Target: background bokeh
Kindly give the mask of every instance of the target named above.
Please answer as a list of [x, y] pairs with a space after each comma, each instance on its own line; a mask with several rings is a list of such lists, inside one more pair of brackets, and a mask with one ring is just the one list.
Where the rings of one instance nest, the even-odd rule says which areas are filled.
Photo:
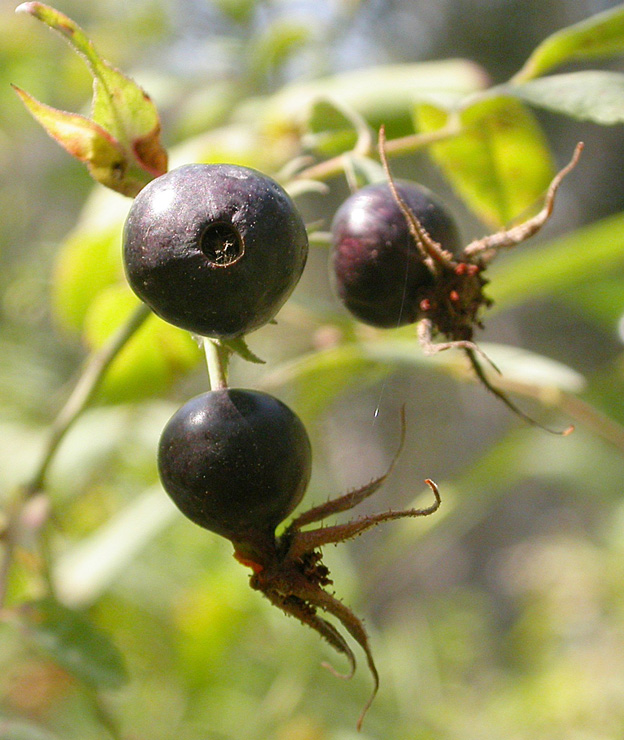
[[[292, 382], [297, 359], [333, 345], [348, 319], [331, 294], [325, 247], [313, 247], [303, 280], [278, 321], [250, 336], [251, 348], [268, 362], [262, 366], [233, 362], [231, 384], [259, 386], [285, 399], [307, 422], [315, 452], [314, 476], [306, 502], [319, 502], [383, 473], [398, 443], [399, 408], [407, 405], [407, 443], [391, 481], [362, 510], [397, 508], [425, 500], [424, 477], [438, 481], [444, 504], [436, 517], [392, 523], [326, 553], [338, 596], [366, 620], [383, 683], [360, 736], [398, 740], [568, 738], [607, 740], [624, 732], [624, 431], [624, 328], [624, 259], [608, 271], [583, 268], [567, 282], [523, 296], [513, 294], [514, 269], [522, 283], [550, 268], [548, 247], [556, 240], [624, 210], [622, 127], [605, 127], [538, 112], [557, 164], [564, 165], [578, 139], [587, 143], [581, 163], [563, 185], [553, 219], [537, 239], [500, 258], [490, 276], [513, 295], [488, 315], [479, 342], [505, 345], [512, 362], [526, 351], [567, 367], [577, 393], [564, 399], [516, 397], [521, 406], [556, 429], [575, 422], [575, 434], [563, 439], [524, 424], [454, 365], [423, 358], [403, 362], [396, 352], [339, 382], [329, 369]], [[206, 388], [205, 370], [189, 359], [190, 369], [157, 393], [100, 398], [68, 435], [51, 470], [49, 490], [53, 511], [45, 540], [60, 598], [103, 630], [124, 655], [131, 681], [121, 689], [95, 693], [9, 623], [0, 624], [0, 737], [34, 740], [118, 737], [130, 740], [208, 739], [349, 740], [371, 686], [363, 664], [352, 682], [340, 682], [320, 665], [333, 657], [315, 634], [278, 612], [247, 586], [247, 573], [232, 559], [230, 544], [182, 520], [158, 486], [154, 455], [161, 427], [181, 402]], [[263, 98], [304, 80], [380, 64], [466, 57], [482, 66], [494, 83], [509, 79], [543, 37], [617, 3], [594, 0], [285, 1], [272, 0], [103, 0], [94, 4], [67, 0], [56, 5], [85, 28], [102, 54], [148, 89], [162, 114], [164, 142], [183, 160], [198, 135], [223, 130], [212, 149], [267, 170], [271, 154], [251, 146], [246, 134]], [[115, 221], [131, 201], [101, 193], [84, 170], [44, 134], [9, 88], [13, 82], [53, 107], [86, 111], [92, 82], [83, 61], [42, 25], [0, 0], [0, 495], [6, 500], [36, 465], [48, 426], [69, 392], [87, 352], [80, 335], [52, 310], [59, 251], [79, 223]], [[441, 194], [457, 217], [466, 242], [488, 231], [455, 195], [425, 153], [393, 160], [394, 174], [419, 180]], [[332, 214], [348, 190], [343, 178], [335, 178], [327, 193], [306, 193], [297, 200], [308, 223], [327, 229]], [[20, 555], [12, 585], [14, 603], [37, 595], [35, 544]], [[618, 57], [599, 66], [622, 71], [624, 61]]]

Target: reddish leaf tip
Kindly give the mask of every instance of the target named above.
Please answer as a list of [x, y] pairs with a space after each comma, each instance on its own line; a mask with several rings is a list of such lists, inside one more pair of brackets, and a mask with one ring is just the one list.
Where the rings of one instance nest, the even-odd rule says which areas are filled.
[[34, 2], [24, 2], [19, 5], [15, 10], [16, 13], [24, 13], [35, 14], [36, 10], [40, 3]]

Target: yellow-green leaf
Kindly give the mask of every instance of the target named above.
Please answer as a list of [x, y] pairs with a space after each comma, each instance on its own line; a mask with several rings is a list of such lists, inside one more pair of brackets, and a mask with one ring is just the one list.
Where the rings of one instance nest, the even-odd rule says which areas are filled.
[[59, 253], [55, 268], [52, 284], [52, 301], [55, 318], [64, 329], [77, 331], [81, 329], [89, 306], [101, 290], [119, 281], [122, 274], [120, 251], [122, 223], [115, 223], [106, 229], [78, 228], [65, 240]]
[[[160, 123], [157, 111], [149, 96], [133, 81], [100, 57], [84, 31], [71, 19], [57, 10], [39, 2], [25, 2], [17, 8], [17, 12], [29, 13], [66, 38], [76, 51], [84, 57], [94, 78], [94, 92], [91, 115], [90, 123], [100, 131], [105, 132], [110, 142], [121, 154], [121, 161], [101, 162], [105, 155], [99, 152], [100, 161], [79, 157], [88, 163], [92, 176], [99, 182], [125, 195], [134, 196], [149, 180], [162, 174], [167, 170], [167, 155], [160, 142]], [[70, 135], [70, 145], [66, 144], [64, 131], [59, 130], [54, 138], [73, 154], [73, 141]], [[74, 114], [64, 113], [69, 121]], [[25, 94], [20, 95], [26, 104]], [[57, 117], [63, 112], [57, 111]]]
[[[112, 363], [99, 391], [99, 397], [103, 400], [116, 403], [148, 398], [166, 391], [174, 381], [197, 364], [201, 357], [200, 349], [187, 332], [170, 325], [152, 314], [128, 342]], [[84, 321], [83, 335], [86, 345], [95, 350], [104, 345], [111, 336], [129, 317], [139, 304], [138, 299], [123, 282], [100, 291], [90, 305]]]
[[50, 136], [73, 156], [86, 164], [94, 179], [112, 189], [119, 190], [125, 186], [126, 159], [120, 145], [110, 134], [94, 121], [79, 114], [62, 111], [42, 103], [20, 88], [13, 86], [24, 105]]
[[420, 103], [415, 108], [415, 123], [422, 132], [435, 131], [445, 126], [450, 115], [459, 115], [462, 132], [458, 136], [433, 145], [429, 152], [460, 195], [482, 220], [496, 228], [506, 225], [536, 205], [546, 189], [554, 173], [552, 161], [545, 137], [535, 118], [522, 103], [511, 97], [484, 97], [459, 111], [444, 109], [440, 104]]
[[520, 71], [513, 78], [513, 82], [522, 82], [535, 78], [564, 63], [581, 59], [594, 59], [624, 53], [624, 5], [618, 6], [554, 33], [539, 44]]

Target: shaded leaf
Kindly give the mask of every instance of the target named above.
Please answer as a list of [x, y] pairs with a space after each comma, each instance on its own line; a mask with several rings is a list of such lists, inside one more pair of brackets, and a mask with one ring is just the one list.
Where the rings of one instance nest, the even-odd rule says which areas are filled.
[[624, 122], [624, 74], [605, 71], [582, 71], [579, 72], [546, 77], [515, 86], [508, 86], [506, 91], [533, 105], [583, 120], [589, 120], [602, 125], [611, 125]]
[[0, 737], [3, 740], [59, 740], [58, 736], [41, 727], [26, 721], [3, 718], [0, 718]]
[[584, 317], [589, 317], [608, 330], [613, 330], [624, 315], [624, 280], [619, 276], [608, 275], [601, 279], [596, 279], [590, 282], [584, 281], [575, 286], [572, 293], [565, 292], [559, 295], [573, 310], [582, 311]]
[[581, 59], [594, 59], [624, 53], [624, 4], [614, 8], [595, 15], [585, 20], [556, 32], [543, 41], [533, 52], [523, 67], [513, 78], [513, 82], [523, 82], [539, 76], [561, 64]]
[[385, 182], [387, 178], [386, 174], [380, 162], [370, 157], [361, 156], [354, 153], [349, 153], [345, 155], [345, 169], [349, 168], [354, 182], [360, 187], [375, 183]]
[[490, 311], [513, 306], [539, 297], [562, 293], [568, 295], [579, 285], [589, 285], [600, 276], [612, 276], [615, 269], [624, 268], [624, 214], [618, 214], [577, 230], [570, 234], [539, 246], [533, 250], [529, 248], [512, 253], [492, 265], [489, 271], [491, 280], [487, 288], [488, 295], [495, 300]]
[[179, 513], [161, 487], [157, 486], [145, 491], [91, 535], [71, 548], [57, 561], [54, 571], [58, 592], [64, 603], [75, 607], [89, 603], [98, 598], [133, 561], [141, 550], [159, 534]]
[[74, 676], [88, 685], [104, 688], [118, 688], [127, 681], [127, 675], [121, 654], [107, 636], [85, 616], [67, 608], [50, 598], [25, 605], [24, 612], [27, 618], [23, 625], [27, 634], [35, 644]]
[[214, 0], [214, 4], [219, 8], [219, 10], [238, 23], [247, 23], [254, 11], [256, 3], [255, 0]]
[[330, 100], [322, 99], [314, 102], [310, 108], [308, 127], [309, 133], [306, 133], [303, 140], [306, 147], [325, 157], [333, 156], [339, 153], [351, 150], [357, 141], [357, 133], [352, 121], [341, 109]]
[[310, 36], [311, 30], [309, 25], [286, 18], [277, 18], [255, 42], [250, 50], [250, 66], [255, 76], [269, 73], [282, 65], [299, 49], [303, 46]]
[[[341, 393], [352, 392], [355, 388], [372, 383], [385, 376], [389, 368], [409, 367], [420, 370], [425, 369], [440, 370], [461, 379], [474, 378], [462, 351], [441, 352], [431, 357], [425, 356], [414, 334], [412, 326], [410, 335], [401, 330], [392, 332], [392, 336], [385, 335], [384, 339], [351, 343], [302, 356], [277, 368], [265, 378], [264, 385], [268, 388], [285, 385], [294, 390], [298, 412], [309, 422], [325, 410]], [[496, 363], [506, 381], [544, 389], [554, 389], [574, 393], [581, 391], [585, 384], [584, 377], [571, 368], [544, 356], [518, 348], [504, 345], [480, 343], [480, 347]]]
[[415, 106], [416, 125], [422, 132], [432, 132], [444, 127], [451, 116], [459, 115], [462, 132], [457, 136], [430, 146], [431, 155], [466, 203], [485, 221], [495, 227], [507, 225], [534, 207], [549, 185], [554, 170], [545, 137], [535, 118], [520, 102], [509, 97], [496, 96], [482, 98], [460, 110], [446, 109], [435, 103], [423, 102]]
[[373, 364], [364, 354], [360, 345], [353, 343], [338, 347], [314, 352], [277, 367], [264, 378], [263, 387], [269, 388], [286, 385], [294, 389], [297, 411], [306, 422], [314, 421], [341, 393], [354, 389], [360, 384], [374, 382], [384, 371]]
[[[94, 146], [76, 146], [77, 131], [85, 140], [88, 129], [84, 118], [52, 109], [39, 103], [19, 90], [20, 96], [30, 110], [52, 136], [71, 153], [88, 163], [91, 174], [97, 181], [125, 195], [133, 196], [150, 180], [167, 170], [167, 155], [160, 142], [160, 123], [157, 111], [149, 96], [133, 81], [100, 57], [84, 31], [71, 19], [53, 8], [38, 2], [25, 2], [17, 8], [17, 12], [29, 13], [66, 38], [76, 51], [84, 57], [94, 78], [94, 91], [91, 113], [91, 130], [99, 134], [95, 141], [102, 148], [101, 140], [106, 139], [110, 147], [117, 151], [117, 157], [106, 162], [107, 150], [100, 151]], [[77, 123], [82, 118], [82, 124]]]
[[[539, 354], [514, 346], [491, 343], [479, 343], [479, 348], [489, 356], [501, 371], [502, 378], [508, 381], [515, 381], [544, 388], [555, 388], [569, 392], [580, 392], [585, 384], [583, 376], [568, 366]], [[368, 357], [392, 365], [413, 365], [417, 367], [430, 364], [451, 373], [474, 378], [468, 367], [463, 352], [446, 351], [431, 357], [425, 357], [415, 338], [365, 343], [362, 348]]]

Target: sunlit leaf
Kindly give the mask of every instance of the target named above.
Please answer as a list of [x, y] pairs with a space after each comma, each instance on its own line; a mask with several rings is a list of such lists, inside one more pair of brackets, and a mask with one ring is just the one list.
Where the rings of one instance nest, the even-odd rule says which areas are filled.
[[27, 605], [24, 609], [26, 619], [23, 626], [27, 634], [35, 644], [75, 677], [89, 685], [104, 688], [118, 688], [127, 681], [127, 674], [121, 655], [110, 639], [85, 616], [67, 608], [52, 599], [48, 598]]
[[426, 102], [418, 104], [415, 109], [417, 127], [424, 132], [436, 131], [446, 125], [450, 116], [459, 115], [462, 130], [458, 136], [431, 146], [430, 151], [433, 158], [468, 205], [485, 221], [495, 227], [506, 225], [536, 205], [548, 186], [553, 174], [553, 166], [545, 137], [537, 121], [522, 103], [510, 97], [485, 97], [458, 111], [446, 110], [438, 105]]
[[241, 577], [240, 569], [236, 562], [229, 563], [217, 562], [214, 568], [207, 568], [200, 581], [192, 584], [182, 598], [174, 607], [173, 617], [176, 629], [176, 637], [179, 642], [179, 656], [185, 668], [187, 678], [201, 683], [207, 671], [212, 672], [219, 671], [226, 662], [232, 643], [245, 639], [245, 627], [249, 624], [255, 604], [245, 579]]
[[80, 330], [89, 307], [99, 291], [119, 280], [121, 269], [120, 258], [121, 224], [114, 224], [105, 229], [79, 228], [72, 232], [60, 249], [55, 267], [52, 287], [54, 316], [65, 329]]
[[624, 4], [601, 13], [597, 14], [585, 20], [556, 32], [543, 41], [533, 52], [523, 67], [514, 77], [514, 82], [522, 82], [542, 75], [560, 64], [581, 59], [594, 59], [624, 53]]
[[510, 93], [533, 105], [583, 120], [587, 120], [604, 125], [611, 125], [624, 122], [624, 74], [605, 71], [583, 71], [573, 73], [550, 76], [506, 88]]
[[26, 107], [47, 133], [73, 156], [86, 164], [92, 177], [102, 184], [115, 190], [123, 186], [122, 179], [125, 173], [125, 155], [118, 141], [96, 122], [81, 115], [62, 111], [43, 104], [15, 85], [14, 89]]
[[17, 11], [31, 14], [62, 35], [85, 59], [94, 78], [94, 91], [91, 113], [91, 128], [100, 135], [95, 142], [102, 148], [101, 139], [106, 139], [117, 154], [116, 158], [94, 146], [76, 145], [78, 133], [85, 139], [88, 128], [83, 120], [81, 127], [78, 122], [79, 117], [43, 106], [25, 93], [19, 91], [20, 96], [29, 109], [55, 139], [69, 151], [83, 161], [87, 161], [92, 175], [97, 181], [125, 195], [133, 196], [150, 180], [167, 170], [167, 155], [160, 142], [160, 123], [157, 111], [149, 96], [133, 81], [100, 57], [84, 31], [71, 19], [57, 10], [40, 2], [25, 2], [18, 7]]
[[[151, 315], [118, 354], [108, 370], [98, 394], [101, 399], [111, 402], [135, 401], [162, 393], [178, 378], [197, 364], [201, 357], [200, 349], [188, 333], [163, 321], [155, 315]], [[117, 328], [121, 326], [138, 306], [139, 301], [125, 284], [119, 283], [100, 291], [91, 304], [85, 318], [82, 337], [91, 349], [97, 349], [105, 344]]]
[[426, 93], [449, 91], [463, 95], [483, 89], [487, 84], [487, 75], [478, 65], [460, 58], [435, 62], [378, 66], [343, 73], [305, 83], [297, 83], [285, 87], [269, 99], [263, 112], [261, 122], [263, 129], [271, 133], [296, 131], [300, 133], [306, 133], [313, 106], [320, 99], [338, 100], [343, 105], [356, 111], [375, 129], [384, 123], [389, 138], [394, 136], [412, 133], [411, 114], [413, 102]]

